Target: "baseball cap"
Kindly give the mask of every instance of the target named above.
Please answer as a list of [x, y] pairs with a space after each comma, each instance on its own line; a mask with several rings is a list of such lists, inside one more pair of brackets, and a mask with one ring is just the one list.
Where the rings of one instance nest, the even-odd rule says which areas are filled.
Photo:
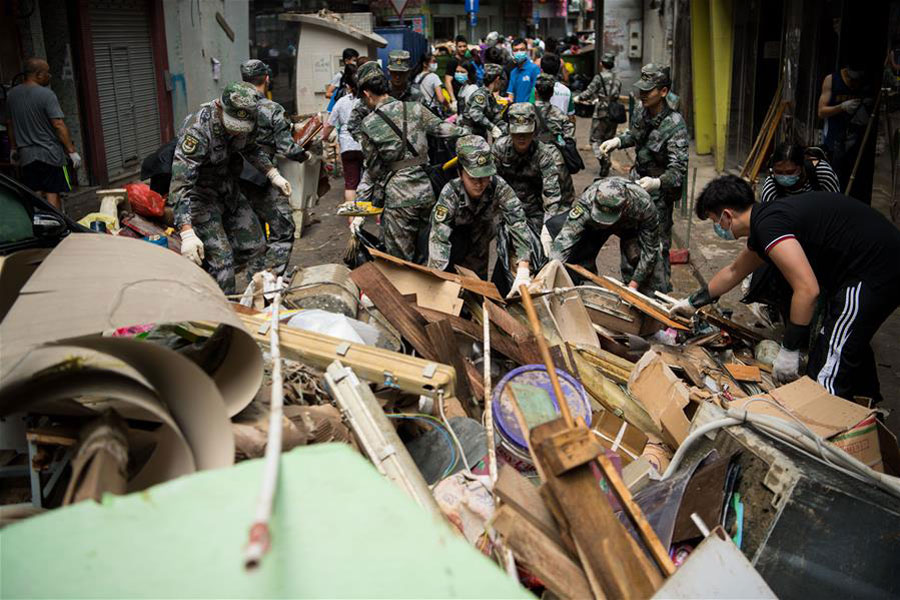
[[467, 135], [458, 139], [456, 145], [456, 149], [460, 164], [465, 171], [472, 177], [486, 177], [495, 175], [496, 171], [490, 146], [482, 137], [475, 135]]
[[256, 59], [251, 59], [241, 64], [240, 69], [241, 76], [244, 81], [263, 75], [270, 74], [269, 68], [263, 61]]
[[410, 55], [408, 51], [404, 50], [394, 50], [389, 52], [389, 59], [388, 70], [390, 71], [405, 72], [410, 70]]
[[650, 63], [642, 67], [640, 79], [633, 86], [642, 91], [649, 91], [659, 87], [670, 86], [670, 82], [668, 70], [665, 66]]
[[509, 108], [507, 112], [509, 124], [509, 134], [524, 133], [530, 133], [534, 131], [536, 119], [533, 105], [526, 102], [512, 104]]
[[223, 124], [228, 131], [238, 133], [249, 133], [255, 129], [259, 97], [254, 86], [245, 82], [231, 82], [224, 88], [220, 101], [223, 110], [222, 114]]

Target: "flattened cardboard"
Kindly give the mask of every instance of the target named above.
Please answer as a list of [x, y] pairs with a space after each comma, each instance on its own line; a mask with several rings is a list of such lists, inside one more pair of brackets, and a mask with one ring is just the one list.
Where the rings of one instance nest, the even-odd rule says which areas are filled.
[[[607, 410], [594, 414], [592, 421], [592, 428], [603, 435], [597, 438], [604, 447], [613, 451], [621, 457], [623, 465], [627, 465], [641, 455], [648, 441], [648, 437], [642, 431]], [[615, 444], [616, 448], [612, 449]]]
[[642, 405], [662, 431], [662, 440], [676, 449], [689, 433], [690, 421], [684, 410], [690, 403], [690, 392], [687, 386], [672, 370], [655, 350], [648, 350], [637, 363], [628, 381], [628, 389], [632, 397]]
[[0, 378], [4, 379], [30, 350], [47, 343], [138, 324], [189, 321], [207, 321], [229, 325], [236, 330], [228, 355], [212, 377], [220, 387], [221, 395], [230, 415], [236, 414], [250, 402], [261, 384], [263, 373], [261, 352], [245, 331], [215, 281], [196, 264], [153, 244], [123, 237], [85, 234], [68, 236], [50, 253], [24, 285], [0, 326]]

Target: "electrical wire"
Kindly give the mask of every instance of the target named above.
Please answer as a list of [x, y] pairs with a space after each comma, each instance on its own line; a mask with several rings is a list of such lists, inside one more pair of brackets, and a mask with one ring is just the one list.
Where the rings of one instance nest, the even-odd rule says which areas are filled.
[[452, 473], [459, 461], [455, 446], [444, 426], [441, 422], [430, 415], [420, 414], [394, 413], [385, 413], [388, 418], [419, 421], [423, 421], [437, 430], [440, 431], [451, 452], [450, 464], [445, 468], [440, 477], [443, 479]]
[[468, 474], [474, 477], [463, 448], [453, 429], [450, 425], [444, 411], [444, 405], [443, 390], [438, 390], [438, 407], [440, 416], [453, 440], [457, 446], [463, 463]]

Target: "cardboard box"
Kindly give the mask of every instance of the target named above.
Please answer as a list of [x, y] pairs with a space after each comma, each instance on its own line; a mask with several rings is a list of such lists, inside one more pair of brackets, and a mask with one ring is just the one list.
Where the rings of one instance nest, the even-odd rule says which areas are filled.
[[596, 437], [604, 447], [616, 453], [621, 457], [624, 466], [640, 457], [648, 441], [648, 437], [636, 427], [608, 411], [594, 412], [591, 427], [601, 435]]
[[666, 363], [662, 356], [654, 350], [650, 350], [637, 362], [628, 382], [628, 390], [632, 397], [643, 406], [662, 431], [663, 441], [676, 449], [687, 436], [690, 428], [690, 420], [696, 406], [690, 400], [690, 389], [673, 371]]
[[[747, 411], [790, 420], [785, 411], [809, 427], [812, 431], [833, 443], [855, 458], [877, 471], [884, 472], [883, 455], [888, 455], [892, 464], [896, 455], [896, 439], [877, 421], [873, 410], [831, 394], [822, 386], [808, 377], [804, 377], [796, 381], [773, 390], [770, 394], [761, 396], [778, 404], [783, 410], [762, 402], [752, 402]], [[740, 407], [748, 400], [742, 399], [732, 405]]]

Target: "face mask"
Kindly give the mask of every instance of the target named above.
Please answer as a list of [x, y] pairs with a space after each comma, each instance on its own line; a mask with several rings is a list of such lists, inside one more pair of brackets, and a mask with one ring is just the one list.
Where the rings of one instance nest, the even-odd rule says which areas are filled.
[[523, 63], [527, 58], [527, 52], [524, 51], [514, 52], [514, 59], [519, 63]]
[[462, 84], [468, 83], [468, 74], [459, 73], [455, 73], [454, 77], [456, 81]]
[[781, 186], [790, 188], [797, 184], [799, 180], [799, 175], [779, 175], [775, 174], [774, 177], [776, 182]]
[[723, 227], [718, 223], [714, 223], [714, 230], [717, 236], [724, 240], [732, 241], [736, 239], [733, 233], [729, 230]]
[[432, 72], [436, 72], [438, 68], [438, 67], [437, 63], [430, 63], [428, 69]]

